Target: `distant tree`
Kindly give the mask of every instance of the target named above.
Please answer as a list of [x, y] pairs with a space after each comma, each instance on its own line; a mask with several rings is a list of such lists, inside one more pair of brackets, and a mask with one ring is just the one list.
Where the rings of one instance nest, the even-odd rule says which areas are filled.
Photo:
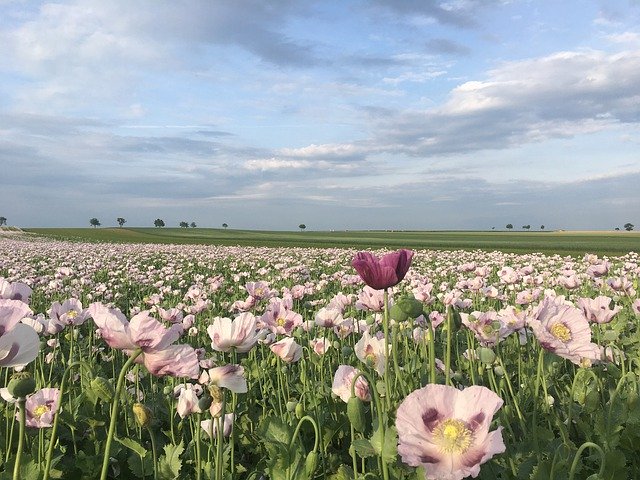
[[190, 225], [192, 228], [196, 228], [197, 227], [196, 223], [192, 221]]
[[490, 229], [495, 230], [495, 226], [494, 226]]
[[160, 220], [159, 218], [154, 221], [154, 226], [157, 227], [163, 227], [165, 226], [165, 222], [161, 219]]
[[120, 228], [121, 227], [126, 223], [126, 220], [124, 218], [120, 217], [117, 218], [117, 222]]
[[305, 224], [301, 224], [297, 227], [302, 231], [304, 231], [306, 229], [306, 225]]
[[506, 228], [510, 230], [513, 229], [513, 225], [510, 223], [506, 225]]
[[189, 227], [189, 223], [185, 221], [181, 221], [179, 224], [180, 227], [183, 228], [187, 228]]
[[619, 227], [615, 227], [615, 231], [619, 231], [621, 229]]
[[227, 223], [223, 223], [222, 226], [225, 230], [226, 229], [228, 228], [228, 224]]
[[545, 228], [544, 224], [543, 226], [542, 224], [540, 227], [540, 230], [544, 230]]
[[528, 230], [530, 229], [530, 225], [523, 225], [522, 228]]
[[628, 231], [632, 231], [634, 229], [634, 225], [630, 223], [626, 223], [624, 226], [625, 230]]
[[0, 216], [0, 226], [8, 224], [7, 223], [7, 218], [2, 216]]
[[95, 228], [101, 225], [100, 221], [97, 218], [93, 217], [95, 218], [91, 218], [89, 222], [91, 226], [92, 226]]

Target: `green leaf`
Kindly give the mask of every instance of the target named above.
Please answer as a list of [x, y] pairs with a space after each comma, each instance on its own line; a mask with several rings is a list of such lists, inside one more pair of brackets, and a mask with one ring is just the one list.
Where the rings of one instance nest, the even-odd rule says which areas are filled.
[[353, 470], [348, 466], [343, 464], [339, 466], [337, 472], [329, 477], [329, 480], [354, 480], [354, 475]]
[[364, 458], [377, 455], [376, 449], [373, 446], [369, 440], [365, 439], [357, 439], [352, 442], [352, 446], [357, 454], [361, 457]]
[[152, 457], [151, 455], [146, 456], [141, 459], [140, 456], [132, 452], [128, 457], [127, 463], [130, 469], [134, 475], [138, 478], [150, 478], [153, 474], [153, 466], [154, 468]]
[[115, 440], [131, 450], [140, 456], [145, 457], [148, 451], [137, 442], [130, 438], [122, 438], [114, 437]]
[[174, 480], [178, 478], [182, 463], [180, 457], [184, 450], [184, 447], [182, 441], [177, 445], [169, 444], [164, 447], [165, 454], [160, 457], [158, 464], [158, 480]]
[[385, 433], [384, 444], [382, 450], [382, 458], [385, 463], [391, 463], [395, 461], [397, 454], [397, 431], [395, 427], [392, 427], [387, 429]]

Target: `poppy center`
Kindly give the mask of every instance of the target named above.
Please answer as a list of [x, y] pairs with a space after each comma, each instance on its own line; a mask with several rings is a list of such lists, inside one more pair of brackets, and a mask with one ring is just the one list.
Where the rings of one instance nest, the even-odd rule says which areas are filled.
[[286, 323], [286, 319], [281, 317], [276, 320], [276, 324], [281, 327], [285, 327], [284, 326]]
[[450, 453], [455, 453], [459, 454], [467, 451], [471, 445], [472, 441], [472, 433], [467, 427], [465, 423], [460, 420], [454, 419], [447, 419], [439, 424], [433, 431], [434, 436], [443, 452]]
[[565, 325], [561, 323], [555, 323], [550, 329], [550, 333], [556, 338], [560, 340], [565, 343], [571, 340], [571, 332], [569, 328]]
[[46, 405], [38, 405], [33, 411], [33, 417], [39, 420], [41, 416], [50, 411], [49, 407]]

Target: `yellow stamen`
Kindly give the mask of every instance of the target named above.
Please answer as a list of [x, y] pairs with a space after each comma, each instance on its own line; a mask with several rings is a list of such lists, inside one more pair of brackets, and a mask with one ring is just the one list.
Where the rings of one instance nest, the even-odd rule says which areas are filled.
[[550, 329], [550, 333], [556, 338], [560, 340], [565, 343], [571, 340], [572, 337], [570, 329], [565, 325], [561, 323], [555, 323]]
[[447, 419], [436, 426], [433, 432], [434, 438], [442, 451], [448, 453], [454, 453], [461, 454], [467, 451], [472, 444], [473, 436], [472, 432], [466, 427], [465, 423], [460, 420], [454, 419]]
[[49, 407], [45, 405], [38, 405], [33, 411], [33, 417], [38, 419], [44, 414], [50, 411]]
[[276, 324], [281, 327], [283, 327], [285, 325], [286, 321], [285, 319], [281, 317], [276, 320]]

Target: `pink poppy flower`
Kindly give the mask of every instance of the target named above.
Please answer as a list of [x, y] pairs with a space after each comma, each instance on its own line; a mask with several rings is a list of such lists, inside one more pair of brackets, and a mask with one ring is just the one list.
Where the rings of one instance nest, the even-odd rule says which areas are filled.
[[180, 417], [183, 418], [193, 413], [201, 413], [201, 410], [199, 406], [199, 399], [196, 390], [189, 384], [184, 388], [180, 389], [180, 391], [176, 407], [176, 410]]
[[5, 278], [0, 277], [0, 299], [16, 300], [28, 304], [30, 297], [32, 293], [32, 289], [27, 285], [23, 283], [19, 282], [15, 282], [11, 283], [4, 279]]
[[352, 261], [352, 265], [364, 282], [372, 288], [378, 290], [385, 289], [396, 285], [403, 280], [410, 266], [414, 252], [410, 250], [403, 249], [390, 253], [379, 258], [369, 252], [358, 252]]
[[581, 309], [585, 317], [591, 322], [601, 324], [610, 322], [617, 313], [621, 310], [621, 306], [616, 306], [613, 310], [609, 308], [609, 306], [612, 300], [610, 297], [603, 296], [599, 296], [594, 299], [586, 298], [579, 298], [576, 305]]
[[380, 290], [376, 290], [369, 286], [365, 286], [359, 294], [356, 303], [356, 309], [375, 312], [381, 312], [384, 307], [384, 292]]
[[423, 466], [426, 471], [426, 478], [432, 480], [461, 480], [469, 476], [477, 477], [480, 471], [480, 465], [506, 449], [502, 437], [502, 427], [489, 433], [490, 424], [494, 415], [503, 403], [502, 399], [486, 387], [472, 386], [461, 391], [453, 387], [442, 385], [430, 384], [413, 392], [402, 402], [397, 411], [396, 427], [398, 432], [398, 452], [405, 464], [416, 467]]
[[470, 314], [460, 313], [462, 323], [474, 333], [479, 343], [484, 346], [494, 346], [500, 341], [506, 337], [510, 332], [503, 328], [502, 323], [497, 319], [497, 315], [496, 311], [480, 312], [475, 311]]
[[292, 297], [288, 296], [282, 299], [277, 298], [271, 299], [266, 312], [262, 315], [261, 320], [265, 327], [269, 328], [274, 333], [278, 334], [291, 335], [294, 329], [302, 324], [302, 316], [292, 310]]
[[[51, 427], [53, 423], [54, 416], [59, 406], [60, 392], [57, 388], [44, 388], [27, 397], [25, 404], [26, 416], [26, 426], [38, 428]], [[15, 417], [18, 418], [18, 412]]]
[[255, 316], [246, 312], [239, 315], [234, 319], [218, 317], [214, 318], [213, 324], [207, 327], [207, 332], [212, 340], [211, 347], [216, 351], [227, 352], [234, 348], [239, 352], [247, 352], [255, 345], [258, 339], [256, 330], [257, 326], [257, 322]]
[[172, 345], [182, 334], [182, 324], [175, 324], [167, 329], [160, 322], [149, 315], [149, 311], [143, 311], [132, 317], [130, 323], [119, 310], [107, 308], [100, 303], [92, 303], [87, 311], [98, 327], [100, 335], [110, 347], [127, 351], [135, 350], [140, 347], [143, 352], [142, 361], [149, 372], [157, 376], [168, 375], [179, 377], [197, 378], [199, 374], [199, 367], [198, 360], [195, 350], [190, 345]]
[[33, 313], [26, 303], [18, 300], [0, 299], [0, 367], [4, 367], [23, 366], [33, 361], [38, 355], [40, 348], [40, 339], [37, 333], [31, 326], [20, 323], [23, 318]]
[[[347, 365], [340, 365], [335, 373], [332, 386], [332, 392], [343, 401], [347, 403], [351, 397], [351, 387], [354, 379], [360, 372], [354, 367]], [[370, 401], [371, 397], [368, 383], [365, 378], [361, 376], [356, 380], [354, 392], [357, 397], [364, 401]]]
[[[364, 363], [374, 368], [377, 373], [381, 376], [383, 375], [386, 367], [385, 348], [385, 342], [384, 338], [371, 337], [368, 332], [364, 332], [360, 340], [356, 344], [354, 349], [357, 357]], [[390, 354], [392, 345], [388, 345]]]
[[600, 360], [600, 350], [599, 346], [591, 342], [591, 330], [588, 322], [580, 310], [570, 305], [564, 304], [561, 297], [554, 299], [546, 296], [535, 310], [532, 317], [528, 319], [528, 323], [543, 348], [571, 361], [575, 364], [583, 366], [589, 366], [591, 362]]
[[53, 323], [60, 325], [64, 328], [65, 326], [72, 325], [76, 326], [84, 323], [88, 317], [86, 309], [83, 309], [82, 303], [78, 299], [73, 298], [66, 300], [61, 304], [58, 301], [53, 303], [48, 313]]
[[310, 340], [310, 346], [313, 351], [318, 355], [324, 355], [331, 346], [331, 342], [327, 338], [323, 337], [321, 337]]
[[287, 363], [295, 362], [301, 359], [302, 353], [302, 347], [296, 343], [294, 339], [290, 337], [284, 339], [270, 345], [269, 347], [271, 351]]
[[317, 312], [315, 318], [315, 324], [318, 326], [328, 328], [332, 328], [337, 325], [344, 321], [341, 311], [339, 310], [328, 308], [323, 308]]
[[[218, 419], [208, 419], [200, 422], [200, 426], [207, 434], [210, 439], [217, 437], [218, 425]], [[228, 438], [231, 433], [235, 416], [234, 413], [225, 414], [223, 421], [223, 436]]]

